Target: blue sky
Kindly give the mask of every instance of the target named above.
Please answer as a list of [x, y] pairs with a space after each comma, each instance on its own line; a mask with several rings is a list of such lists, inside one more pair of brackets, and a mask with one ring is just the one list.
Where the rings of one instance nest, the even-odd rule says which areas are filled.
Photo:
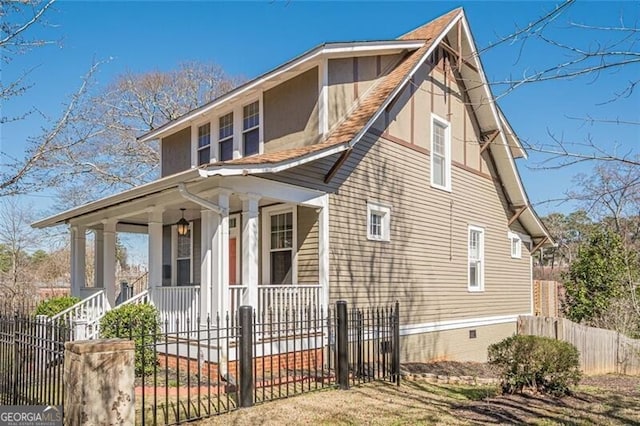
[[[59, 44], [39, 48], [15, 59], [3, 69], [3, 78], [9, 81], [26, 69], [33, 69], [29, 78], [33, 86], [26, 94], [3, 105], [3, 113], [10, 116], [35, 107], [45, 115], [55, 116], [69, 95], [75, 91], [93, 61], [111, 59], [100, 71], [98, 77], [99, 83], [106, 84], [118, 74], [127, 71], [170, 70], [181, 62], [194, 60], [218, 63], [230, 74], [252, 78], [324, 41], [344, 41], [394, 38], [460, 5], [464, 6], [477, 46], [482, 47], [536, 19], [555, 5], [549, 2], [359, 2], [350, 3], [278, 1], [260, 2], [59, 2], [47, 16], [49, 25], [37, 28], [33, 35], [52, 40], [60, 40]], [[591, 126], [567, 116], [639, 119], [640, 99], [637, 93], [631, 98], [598, 106], [640, 72], [638, 67], [565, 82], [553, 82], [522, 87], [499, 100], [500, 104], [514, 129], [522, 139], [540, 143], [549, 141], [548, 131], [580, 142], [590, 135], [604, 145], [621, 144], [624, 149], [636, 149], [640, 136], [640, 126]], [[566, 23], [572, 21], [603, 25], [618, 25], [622, 16], [632, 25], [639, 15], [640, 7], [638, 2], [585, 2], [573, 6], [555, 24], [554, 34], [584, 47], [606, 41], [609, 36], [606, 32], [587, 32], [569, 28]], [[544, 202], [560, 197], [572, 186], [572, 175], [590, 170], [586, 165], [558, 171], [530, 170], [542, 158], [532, 151], [529, 161], [518, 163], [530, 199], [542, 215], [554, 210], [569, 211], [573, 205]], [[506, 44], [487, 52], [482, 59], [489, 80], [502, 80], [512, 75], [516, 77], [563, 58], [560, 54], [540, 44], [528, 43], [522, 51], [515, 45]], [[16, 156], [22, 155], [27, 137], [36, 135], [43, 124], [42, 118], [36, 114], [23, 121], [4, 125], [1, 131], [0, 146], [2, 150]]]

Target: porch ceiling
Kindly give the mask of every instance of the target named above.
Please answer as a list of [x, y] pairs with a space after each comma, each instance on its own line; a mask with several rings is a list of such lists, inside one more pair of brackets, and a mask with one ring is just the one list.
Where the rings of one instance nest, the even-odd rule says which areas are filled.
[[[136, 226], [148, 224], [150, 211], [163, 210], [162, 219], [164, 224], [175, 224], [181, 217], [181, 208], [185, 208], [185, 219], [190, 220], [198, 218], [204, 207], [183, 197], [178, 190], [178, 184], [185, 183], [187, 190], [197, 196], [215, 202], [215, 196], [222, 191], [229, 192], [229, 214], [242, 212], [242, 201], [241, 196], [249, 194], [260, 197], [259, 205], [264, 206], [279, 203], [291, 203], [317, 207], [322, 207], [320, 199], [324, 192], [277, 182], [252, 176], [238, 176], [226, 177], [216, 176], [206, 177], [186, 175], [182, 179], [161, 181], [145, 186], [147, 191], [141, 191], [140, 187], [64, 212], [35, 223], [31, 226], [39, 228], [64, 224], [85, 226], [91, 229], [102, 229], [104, 221], [118, 221], [118, 227], [124, 229], [127, 225]], [[143, 232], [139, 229], [131, 232]]]

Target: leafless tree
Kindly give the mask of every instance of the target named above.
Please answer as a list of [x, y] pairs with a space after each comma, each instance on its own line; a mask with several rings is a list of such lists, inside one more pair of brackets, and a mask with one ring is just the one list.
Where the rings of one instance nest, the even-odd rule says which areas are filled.
[[[524, 69], [521, 75], [510, 75], [505, 78], [494, 79], [491, 84], [498, 93], [497, 98], [506, 96], [524, 86], [539, 84], [552, 81], [582, 81], [586, 84], [597, 84], [602, 78], [616, 87], [608, 97], [598, 101], [599, 106], [629, 98], [638, 98], [636, 89], [640, 81], [640, 30], [636, 2], [625, 3], [617, 21], [606, 25], [574, 21], [568, 14], [575, 7], [590, 7], [587, 3], [579, 6], [575, 0], [564, 0], [524, 26], [515, 28], [512, 33], [501, 36], [484, 48], [481, 53], [500, 47], [508, 46], [512, 53], [516, 51], [516, 65]], [[537, 167], [543, 169], [560, 168], [586, 162], [612, 162], [640, 166], [640, 156], [636, 147], [625, 148], [611, 140], [603, 140], [589, 136], [582, 140], [577, 140], [556, 130], [549, 130], [545, 141], [523, 140], [527, 149], [540, 154], [544, 158]], [[640, 120], [637, 108], [620, 110], [620, 116], [610, 117], [597, 117], [575, 113], [568, 114], [567, 118], [581, 121], [588, 126], [640, 126]], [[535, 46], [537, 54], [529, 54], [529, 48]], [[629, 78], [621, 78], [621, 70]]]
[[33, 283], [28, 252], [36, 242], [36, 232], [30, 225], [33, 210], [31, 206], [20, 202], [14, 197], [5, 197], [0, 204], [0, 241], [7, 257], [8, 263], [6, 270], [0, 271], [0, 292], [12, 302], [23, 302], [29, 300], [33, 296], [35, 289]]
[[110, 84], [103, 88], [93, 85], [90, 90], [79, 93], [69, 115], [63, 118], [61, 131], [54, 135], [52, 148], [39, 164], [39, 176], [44, 176], [41, 180], [60, 188], [60, 200], [67, 207], [98, 198], [112, 192], [132, 187], [156, 178], [159, 171], [159, 154], [157, 143], [140, 143], [136, 137], [182, 115], [191, 110], [227, 92], [237, 85], [240, 80], [229, 76], [217, 65], [192, 62], [182, 64], [175, 70], [167, 72], [154, 71], [137, 74], [129, 72], [119, 76]]

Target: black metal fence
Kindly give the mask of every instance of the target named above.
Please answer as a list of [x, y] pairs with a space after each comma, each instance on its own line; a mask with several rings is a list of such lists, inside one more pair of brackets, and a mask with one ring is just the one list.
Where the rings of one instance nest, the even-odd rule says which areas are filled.
[[399, 348], [398, 305], [380, 308], [347, 310], [346, 302], [338, 302], [337, 307], [326, 310], [317, 308], [287, 309], [257, 313], [250, 307], [241, 307], [235, 315], [212, 318], [193, 324], [165, 324], [164, 330], [170, 329], [187, 331], [131, 336], [128, 331], [122, 338], [133, 338], [136, 342], [136, 388], [137, 420], [142, 424], [178, 424], [228, 412], [235, 409], [329, 387], [347, 388], [352, 385], [375, 380], [386, 380], [399, 383]]
[[70, 336], [70, 329], [64, 325], [51, 323], [46, 317], [34, 317], [16, 313], [12, 315], [0, 314], [0, 405], [63, 405], [64, 395], [63, 367], [64, 363], [64, 343], [68, 341]]

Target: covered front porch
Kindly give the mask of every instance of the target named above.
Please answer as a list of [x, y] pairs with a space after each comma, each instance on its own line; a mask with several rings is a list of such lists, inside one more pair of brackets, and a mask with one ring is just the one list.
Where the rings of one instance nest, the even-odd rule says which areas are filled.
[[[319, 307], [328, 303], [328, 195], [319, 191], [252, 176], [216, 176], [162, 186], [148, 194], [117, 200], [112, 196], [93, 208], [68, 220], [71, 233], [71, 294], [87, 299], [102, 298], [105, 311], [121, 303], [151, 302], [159, 309], [163, 323], [204, 324], [207, 318], [235, 312], [240, 305], [253, 305], [259, 315], [285, 308]], [[118, 232], [134, 232], [148, 234], [148, 289], [127, 299], [118, 296], [120, 284], [116, 282], [116, 244]], [[86, 256], [87, 236], [91, 231], [94, 235], [94, 282], [86, 281]]]

